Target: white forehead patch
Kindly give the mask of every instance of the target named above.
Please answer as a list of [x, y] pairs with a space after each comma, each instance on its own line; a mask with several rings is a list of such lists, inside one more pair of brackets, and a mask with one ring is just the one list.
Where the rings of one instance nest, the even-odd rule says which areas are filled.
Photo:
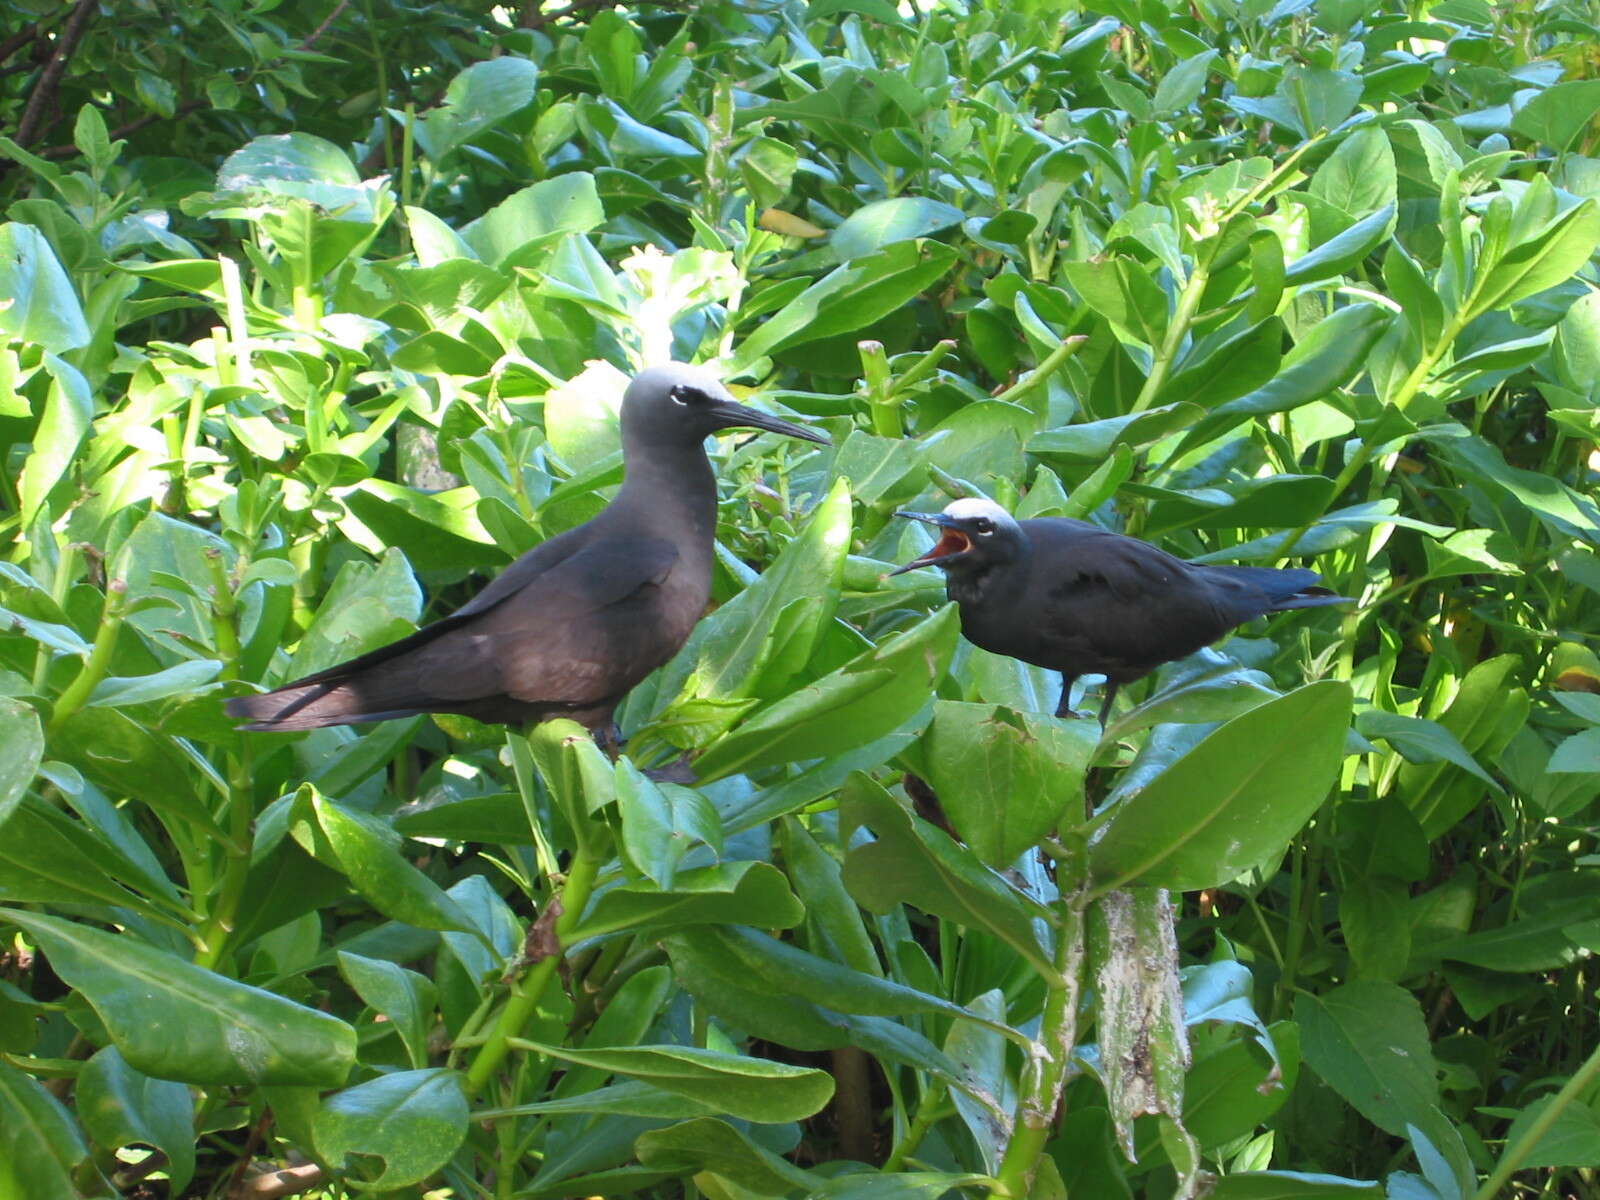
[[961, 520], [986, 517], [998, 524], [1012, 524], [1012, 518], [1006, 511], [993, 501], [978, 496], [954, 500], [943, 511], [945, 515]]

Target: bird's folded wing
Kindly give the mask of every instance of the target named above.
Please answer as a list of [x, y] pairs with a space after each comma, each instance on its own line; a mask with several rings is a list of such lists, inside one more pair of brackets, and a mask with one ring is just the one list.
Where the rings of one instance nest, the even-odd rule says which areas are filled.
[[663, 539], [638, 536], [604, 538], [590, 543], [502, 598], [496, 606], [476, 613], [428, 646], [417, 663], [432, 693], [442, 699], [472, 699], [496, 692], [531, 702], [578, 703], [597, 701], [631, 685], [673, 649], [658, 611], [658, 592], [680, 559], [674, 544]]

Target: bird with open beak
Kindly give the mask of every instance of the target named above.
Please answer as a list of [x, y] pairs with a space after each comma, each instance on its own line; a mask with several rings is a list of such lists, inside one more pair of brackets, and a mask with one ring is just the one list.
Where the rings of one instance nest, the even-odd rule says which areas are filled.
[[1239, 624], [1268, 613], [1351, 602], [1320, 586], [1320, 576], [1309, 570], [1201, 564], [1179, 559], [1148, 543], [1067, 517], [1018, 520], [989, 499], [964, 497], [937, 514], [901, 512], [895, 515], [936, 526], [941, 536], [930, 550], [890, 574], [936, 566], [945, 573], [947, 596], [958, 604], [964, 637], [984, 649], [1062, 673], [1063, 683], [1056, 716], [1068, 716], [1071, 685], [1082, 674], [1103, 674], [1107, 680], [1099, 718], [1104, 726], [1119, 687], [1214, 641]]

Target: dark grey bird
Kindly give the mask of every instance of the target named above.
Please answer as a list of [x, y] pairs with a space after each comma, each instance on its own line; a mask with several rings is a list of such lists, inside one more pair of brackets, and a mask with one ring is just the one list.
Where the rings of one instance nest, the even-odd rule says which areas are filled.
[[900, 512], [899, 516], [938, 526], [943, 533], [936, 546], [891, 574], [934, 565], [945, 571], [948, 597], [959, 605], [963, 636], [986, 650], [1060, 672], [1064, 680], [1056, 716], [1068, 716], [1071, 685], [1080, 674], [1103, 674], [1107, 681], [1099, 717], [1104, 725], [1119, 687], [1214, 641], [1236, 626], [1266, 613], [1350, 602], [1322, 587], [1315, 571], [1191, 563], [1150, 544], [1073, 518], [1040, 518], [1018, 521], [991, 500], [967, 497], [953, 502], [940, 514]]
[[465, 606], [403, 639], [265, 694], [232, 698], [225, 706], [231, 715], [248, 719], [245, 730], [292, 730], [398, 718], [429, 712], [462, 714], [489, 722], [518, 723], [568, 717], [609, 732], [613, 710], [629, 690], [676, 653], [706, 609], [711, 589], [717, 492], [703, 440], [721, 429], [748, 427], [827, 444], [823, 434], [742, 405], [705, 369], [673, 364], [646, 369], [630, 382], [620, 407], [625, 483], [598, 516], [535, 547], [512, 564]]

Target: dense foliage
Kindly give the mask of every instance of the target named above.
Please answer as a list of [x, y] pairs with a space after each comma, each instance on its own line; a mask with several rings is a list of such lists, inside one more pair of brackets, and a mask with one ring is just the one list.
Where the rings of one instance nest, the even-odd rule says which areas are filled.
[[[787, 1197], [1231, 1197], [1592, 1195], [1600, 1156], [1600, 1031], [1589, 951], [1600, 943], [1600, 509], [1594, 498], [1600, 367], [1600, 102], [1594, 5], [1252, 0], [941, 3], [925, 12], [876, 0], [505, 10], [390, 4], [0, 4], [0, 727], [0, 1196], [316, 1194]], [[509, 733], [445, 717], [289, 736], [236, 733], [221, 700], [338, 662], [452, 609], [516, 554], [596, 513], [621, 472], [614, 413], [627, 372], [663, 358], [702, 361], [832, 435], [834, 446], [724, 437], [716, 605], [682, 653], [628, 698], [616, 763], [569, 722]], [[1205, 561], [1310, 564], [1359, 605], [1279, 616], [1129, 689], [1108, 726], [1053, 719], [1054, 678], [963, 644], [936, 572], [886, 573], [928, 547], [927, 532], [891, 514], [986, 494], [1024, 514], [1083, 515]]]

